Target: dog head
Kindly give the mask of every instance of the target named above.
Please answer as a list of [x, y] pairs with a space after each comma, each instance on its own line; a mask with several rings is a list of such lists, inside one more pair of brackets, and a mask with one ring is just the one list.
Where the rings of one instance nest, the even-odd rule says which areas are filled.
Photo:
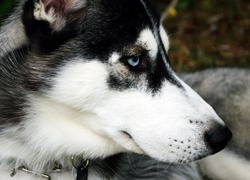
[[145, 0], [44, 0], [36, 1], [28, 0], [25, 4], [22, 19], [29, 42], [29, 53], [24, 63], [25, 71], [23, 82], [25, 88], [31, 95], [29, 114], [30, 121], [25, 125], [26, 132], [33, 133], [32, 137], [37, 146], [47, 145], [51, 151], [61, 149], [63, 153], [83, 155], [93, 158], [102, 157], [121, 152], [134, 152], [148, 155], [159, 160], [175, 163], [183, 163], [196, 160], [219, 151], [224, 148], [231, 137], [231, 133], [209, 105], [200, 98], [193, 90], [177, 77], [170, 67], [167, 54], [169, 43], [168, 37], [162, 26], [158, 15]]

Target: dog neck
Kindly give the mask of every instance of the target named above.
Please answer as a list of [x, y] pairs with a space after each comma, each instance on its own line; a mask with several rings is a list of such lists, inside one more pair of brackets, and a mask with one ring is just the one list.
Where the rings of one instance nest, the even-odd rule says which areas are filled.
[[[76, 169], [80, 164], [75, 163], [75, 168], [72, 164], [72, 156], [75, 156], [79, 163], [83, 159], [95, 159], [99, 157], [103, 158], [124, 151], [122, 147], [111, 140], [89, 130], [88, 127], [79, 122], [80, 112], [74, 109], [71, 109], [54, 101], [50, 101], [43, 97], [31, 96], [30, 100], [33, 108], [26, 108], [26, 115], [22, 124], [18, 124], [4, 128], [0, 137], [0, 171], [3, 169], [8, 179], [12, 169], [13, 169], [22, 174], [26, 173], [19, 169], [23, 167], [33, 172], [41, 174], [50, 174], [56, 163], [61, 165], [64, 170], [68, 170], [68, 174], [71, 174], [69, 179], [75, 179]], [[56, 176], [56, 180], [58, 176], [53, 173], [52, 177]], [[59, 175], [63, 173], [55, 173]], [[0, 176], [0, 180], [4, 180]], [[19, 178], [13, 178], [13, 180], [18, 179]]]

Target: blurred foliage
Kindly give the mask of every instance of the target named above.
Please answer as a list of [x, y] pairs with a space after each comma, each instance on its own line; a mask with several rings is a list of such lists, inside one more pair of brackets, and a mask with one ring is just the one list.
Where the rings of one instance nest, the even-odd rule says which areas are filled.
[[[176, 71], [192, 71], [212, 67], [223, 67], [227, 66], [250, 67], [250, 39], [249, 35], [250, 29], [250, 0], [222, 0], [218, 1], [214, 0], [203, 0], [199, 1], [191, 0], [179, 0], [179, 1], [176, 7], [171, 9], [169, 16], [164, 22], [164, 24], [170, 37], [171, 46], [169, 52], [170, 62]], [[5, 17], [12, 8], [14, 0], [0, 0], [0, 21]], [[158, 8], [159, 12], [163, 12], [166, 8], [170, 4], [171, 0], [151, 0], [152, 3]]]
[[2, 21], [6, 16], [7, 18], [7, 16], [13, 7], [14, 1], [12, 0], [0, 0], [0, 22], [2, 22]]
[[[170, 61], [176, 71], [191, 71], [213, 67], [250, 67], [250, 39], [249, 35], [250, 29], [250, 0], [222, 0], [218, 1], [214, 0], [203, 0], [199, 1], [189, 0], [180, 0], [175, 8], [177, 14], [173, 16], [170, 15], [164, 22], [164, 25], [170, 37], [171, 46], [169, 51]], [[158, 8], [160, 12], [164, 11], [171, 1], [169, 0], [151, 0]]]

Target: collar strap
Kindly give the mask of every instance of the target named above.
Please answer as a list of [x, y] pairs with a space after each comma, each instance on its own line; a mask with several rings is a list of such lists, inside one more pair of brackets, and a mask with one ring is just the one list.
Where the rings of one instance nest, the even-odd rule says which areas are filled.
[[76, 180], [87, 180], [88, 176], [88, 169], [89, 161], [85, 161], [84, 165], [83, 162], [77, 169], [77, 173]]

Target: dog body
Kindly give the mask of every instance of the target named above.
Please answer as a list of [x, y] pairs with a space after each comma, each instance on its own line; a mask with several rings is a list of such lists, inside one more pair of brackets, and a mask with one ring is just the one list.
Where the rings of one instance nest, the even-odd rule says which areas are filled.
[[[231, 133], [211, 107], [195, 93], [192, 89], [179, 79], [171, 69], [167, 60], [168, 38], [160, 23], [160, 19], [147, 1], [141, 0], [42, 0], [38, 1], [28, 0], [21, 1], [15, 12], [6, 22], [1, 30], [0, 77], [0, 168], [1, 180], [9, 179], [14, 180], [42, 179], [47, 175], [54, 179], [67, 180], [75, 178], [76, 171], [74, 167], [80, 166], [82, 161], [90, 160], [88, 171], [88, 179], [111, 179], [115, 177], [115, 172], [109, 174], [98, 169], [98, 163], [110, 167], [109, 158], [101, 163], [96, 159], [103, 159], [119, 153], [130, 152], [147, 155], [158, 160], [170, 163], [187, 163], [217, 152], [224, 148], [231, 137]], [[8, 30], [12, 24], [14, 29]]]

